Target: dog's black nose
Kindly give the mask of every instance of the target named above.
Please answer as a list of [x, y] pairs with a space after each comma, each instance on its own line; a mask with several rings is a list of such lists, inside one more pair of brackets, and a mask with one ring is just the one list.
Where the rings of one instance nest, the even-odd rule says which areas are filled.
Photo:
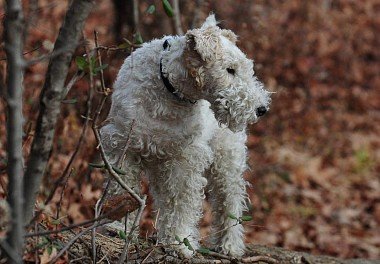
[[262, 106], [258, 108], [257, 107], [256, 113], [258, 117], [262, 116], [267, 112], [267, 108], [263, 106]]

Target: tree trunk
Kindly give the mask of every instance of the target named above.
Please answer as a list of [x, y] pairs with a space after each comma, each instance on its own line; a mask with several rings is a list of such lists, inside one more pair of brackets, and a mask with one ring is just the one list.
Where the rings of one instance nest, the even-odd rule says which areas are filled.
[[41, 181], [45, 171], [52, 147], [53, 138], [56, 124], [60, 111], [60, 106], [65, 82], [72, 57], [81, 36], [85, 21], [94, 4], [94, 0], [73, 0], [68, 10], [54, 47], [53, 53], [59, 53], [61, 55], [53, 56], [49, 63], [44, 85], [40, 97], [40, 109], [37, 121], [35, 134], [25, 176], [24, 191], [26, 201], [24, 206], [25, 212], [25, 222], [28, 223], [31, 219], [34, 208], [34, 204], [38, 193]]
[[23, 67], [24, 63], [23, 56], [23, 25], [24, 21], [21, 4], [20, 0], [8, 0], [6, 3], [6, 15], [4, 25], [5, 30], [4, 35], [7, 60], [7, 90], [6, 94], [7, 106], [7, 152], [8, 156], [7, 171], [9, 181], [8, 190], [8, 201], [11, 208], [11, 229], [7, 236], [7, 243], [9, 247], [8, 254], [9, 263], [22, 263], [22, 257], [24, 240], [23, 236], [24, 232], [23, 227], [23, 195], [22, 191], [23, 185], [22, 137], [23, 129], [22, 106], [23, 76]]

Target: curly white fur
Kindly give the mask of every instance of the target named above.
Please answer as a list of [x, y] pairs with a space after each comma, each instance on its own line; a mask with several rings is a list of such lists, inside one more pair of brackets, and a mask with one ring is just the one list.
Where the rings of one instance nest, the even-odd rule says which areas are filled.
[[[202, 215], [202, 204], [205, 189], [209, 191], [216, 216], [214, 221], [215, 233], [214, 242], [223, 253], [241, 257], [244, 251], [244, 238], [242, 225], [230, 227], [236, 223], [228, 217], [229, 212], [239, 218], [246, 207], [245, 182], [242, 175], [246, 168], [246, 123], [256, 122], [259, 116], [258, 109], [268, 110], [270, 101], [269, 94], [254, 76], [253, 63], [235, 46], [236, 36], [232, 31], [220, 29], [211, 14], [201, 28], [188, 31], [185, 36], [177, 37], [169, 36], [146, 43], [127, 58], [120, 70], [115, 83], [108, 123], [101, 130], [102, 140], [109, 159], [115, 165], [121, 156], [129, 136], [130, 143], [127, 153], [126, 169], [128, 173], [125, 181], [139, 191], [139, 171], [143, 170], [149, 179], [151, 192], [154, 198], [155, 207], [160, 213], [158, 224], [158, 239], [164, 243], [175, 243], [175, 237], [188, 238], [193, 247], [197, 249], [199, 236], [197, 229], [197, 224]], [[162, 72], [176, 90], [176, 96], [169, 92], [160, 75], [160, 61], [162, 66]], [[184, 246], [180, 246], [181, 251], [189, 257], [192, 253]], [[162, 48], [166, 39], [169, 44], [167, 48]], [[134, 126], [130, 136], [129, 132], [134, 119]], [[120, 191], [115, 184], [114, 191]], [[190, 100], [197, 101], [193, 105]]]

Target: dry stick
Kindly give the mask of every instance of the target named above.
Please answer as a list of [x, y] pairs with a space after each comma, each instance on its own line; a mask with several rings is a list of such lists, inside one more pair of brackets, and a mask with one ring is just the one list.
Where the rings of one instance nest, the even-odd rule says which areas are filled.
[[[89, 104], [88, 98], [87, 102], [87, 107], [86, 120], [79, 139], [75, 149], [69, 161], [64, 170], [64, 171], [60, 177], [55, 183], [53, 189], [50, 193], [46, 200], [45, 199], [44, 205], [46, 205], [50, 202], [54, 195], [57, 188], [61, 185], [65, 178], [73, 162], [74, 161], [82, 143], [85, 138], [84, 137], [86, 133], [90, 118], [91, 106], [91, 101]], [[64, 90], [65, 96], [64, 94], [63, 98], [66, 97], [67, 92], [71, 90], [72, 86], [80, 79], [86, 74], [82, 71], [78, 71], [72, 78], [67, 85]], [[88, 96], [92, 99], [92, 94]]]
[[[97, 112], [96, 112], [93, 123], [93, 129], [103, 161], [104, 161], [106, 168], [111, 175], [121, 186], [123, 188], [139, 203], [140, 207], [131, 229], [130, 234], [137, 228], [136, 224], [138, 224], [141, 218], [142, 212], [145, 205], [146, 195], [142, 198], [133, 191], [120, 177], [113, 169], [110, 163], [107, 158], [103, 147], [98, 129], [96, 123], [97, 125], [97, 120], [100, 114], [106, 99], [108, 95], [108, 91], [106, 91], [102, 101], [101, 102]], [[124, 258], [125, 260], [125, 255]]]
[[67, 48], [68, 52], [55, 57], [50, 60], [46, 75], [46, 79], [41, 93], [40, 108], [36, 126], [35, 136], [33, 142], [25, 176], [24, 189], [25, 200], [24, 211], [24, 222], [28, 224], [33, 215], [35, 202], [51, 151], [56, 124], [60, 113], [60, 105], [65, 81], [73, 54], [79, 42], [86, 19], [95, 2], [94, 0], [73, 0], [67, 12], [60, 32], [54, 46], [54, 51]]
[[76, 82], [85, 76], [85, 72], [80, 70], [78, 71], [77, 71], [63, 90], [62, 93], [62, 98], [64, 98], [66, 97], [68, 93]]
[[121, 156], [120, 157], [118, 161], [118, 167], [121, 168], [123, 167], [126, 156], [126, 153], [129, 147], [130, 141], [130, 136], [133, 130], [135, 123], [135, 119], [132, 120], [132, 121], [130, 130], [127, 137], [126, 143]]
[[196, 0], [194, 12], [193, 19], [192, 23], [191, 28], [197, 28], [199, 25], [199, 20], [202, 7], [203, 3], [203, 0]]
[[104, 74], [102, 66], [102, 59], [99, 48], [98, 41], [98, 33], [95, 29], [94, 32], [94, 37], [97, 56], [97, 58], [99, 62], [100, 70], [100, 74], [101, 84], [102, 92], [105, 92], [106, 86], [105, 88]]
[[[38, 46], [30, 50], [26, 51], [21, 54], [25, 55], [31, 53], [41, 48], [43, 46], [41, 45]], [[7, 57], [2, 57], [4, 58], [0, 58], [0, 61], [6, 61], [7, 59]]]
[[[90, 80], [89, 84], [90, 84], [89, 90], [91, 93], [94, 89], [93, 67], [93, 65], [91, 62], [92, 57], [86, 49], [87, 58], [89, 67], [89, 72]], [[93, 263], [96, 263], [96, 244], [95, 237], [97, 221], [96, 223], [95, 221], [91, 230], [92, 232], [92, 242], [91, 240], [92, 247]], [[95, 40], [97, 43], [97, 35], [95, 32]], [[103, 73], [101, 69], [102, 78], [103, 77]], [[99, 52], [97, 49], [97, 53], [99, 56]], [[95, 218], [99, 216], [95, 214]]]
[[25, 235], [24, 237], [29, 238], [27, 237], [43, 236], [60, 233], [65, 231], [69, 231], [75, 228], [87, 225], [88, 224], [92, 224], [97, 221], [99, 221], [111, 215], [118, 210], [124, 207], [127, 203], [128, 202], [124, 202], [119, 205], [103, 215], [102, 215], [97, 218], [96, 218], [79, 223], [75, 224], [56, 230], [44, 231], [36, 233], [30, 233]]
[[[78, 239], [86, 233], [92, 230], [93, 228], [93, 226], [89, 226], [91, 227], [88, 227], [83, 230], [75, 236], [68, 242], [66, 244], [59, 252], [49, 263], [55, 263], [55, 261], [67, 251], [72, 245]], [[107, 221], [103, 221], [98, 223], [95, 227], [96, 227], [112, 222], [108, 220]]]
[[53, 58], [61, 55], [70, 51], [67, 49], [60, 49], [62, 50], [57, 50], [52, 52], [52, 53], [45, 54], [40, 56], [36, 58], [31, 59], [27, 61], [25, 61], [23, 66], [26, 68], [43, 61], [45, 60], [49, 60]]
[[243, 258], [241, 261], [241, 262], [246, 263], [265, 262], [268, 263], [277, 263], [279, 262], [275, 259], [267, 256], [250, 256], [252, 257]]
[[8, 188], [8, 200], [11, 210], [11, 229], [7, 237], [7, 243], [14, 253], [9, 259], [9, 263], [22, 263], [22, 254], [24, 246], [23, 230], [24, 216], [23, 205], [24, 201], [23, 188], [23, 177], [24, 173], [23, 168], [22, 145], [23, 122], [22, 113], [23, 69], [22, 65], [24, 60], [22, 55], [23, 45], [23, 14], [20, 0], [8, 0], [6, 3], [6, 15], [4, 23], [4, 32], [5, 50], [7, 58], [7, 110], [8, 114], [7, 125], [7, 151], [8, 161], [7, 172], [9, 181]]
[[[74, 170], [74, 168], [72, 168], [68, 176], [66, 177], [64, 187], [63, 187], [60, 195], [60, 199], [57, 207], [56, 218], [57, 219], [59, 219], [60, 210], [64, 194], [64, 192], [67, 186], [68, 181]], [[57, 226], [58, 228], [58, 223]]]
[[[105, 86], [102, 87], [104, 93], [103, 98], [93, 119], [93, 129], [99, 148], [102, 158], [106, 166], [107, 170], [116, 181], [139, 203], [139, 210], [137, 214], [128, 237], [128, 242], [131, 237], [133, 232], [136, 228], [140, 221], [143, 210], [145, 206], [146, 196], [142, 198], [133, 191], [120, 177], [113, 169], [112, 166], [108, 160], [105, 153], [97, 126], [97, 121], [109, 93]], [[125, 262], [126, 254], [123, 250], [123, 253], [119, 261], [119, 263]], [[97, 33], [95, 30], [94, 35], [95, 33], [96, 46], [97, 44]], [[126, 243], [127, 247], [129, 243]]]
[[133, 0], [133, 19], [134, 27], [134, 31], [140, 33], [139, 30], [139, 1], [137, 0]]
[[173, 2], [174, 14], [174, 18], [173, 16], [174, 21], [175, 29], [177, 35], [183, 35], [184, 33], [181, 26], [181, 20], [180, 15], [179, 2], [178, 0], [174, 0]]

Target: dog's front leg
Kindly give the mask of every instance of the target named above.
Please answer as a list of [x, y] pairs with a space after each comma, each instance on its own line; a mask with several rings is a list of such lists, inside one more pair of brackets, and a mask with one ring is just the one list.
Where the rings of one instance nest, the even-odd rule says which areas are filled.
[[[203, 176], [205, 169], [210, 165], [212, 158], [212, 153], [210, 148], [205, 145], [192, 145], [183, 150], [177, 155], [167, 160], [160, 165], [152, 166], [148, 172], [151, 190], [155, 204], [155, 208], [158, 213], [158, 222], [157, 226], [158, 232], [158, 238], [160, 243], [173, 245], [183, 253], [187, 257], [191, 256], [198, 247], [199, 232], [197, 226], [198, 222], [202, 215], [202, 202], [204, 198], [204, 191], [207, 181]], [[182, 241], [190, 241], [190, 246], [178, 242], [178, 238]]]
[[234, 133], [227, 129], [219, 129], [212, 141], [212, 148], [214, 152], [214, 160], [210, 170], [207, 171], [208, 184], [207, 188], [209, 192], [214, 213], [212, 237], [212, 241], [218, 250], [225, 254], [236, 256], [240, 256], [244, 254], [245, 245], [244, 244], [244, 230], [242, 225], [237, 222], [236, 218], [241, 217], [243, 212], [246, 208], [246, 183], [242, 175], [246, 169], [246, 148], [245, 144], [246, 136], [244, 132]]

